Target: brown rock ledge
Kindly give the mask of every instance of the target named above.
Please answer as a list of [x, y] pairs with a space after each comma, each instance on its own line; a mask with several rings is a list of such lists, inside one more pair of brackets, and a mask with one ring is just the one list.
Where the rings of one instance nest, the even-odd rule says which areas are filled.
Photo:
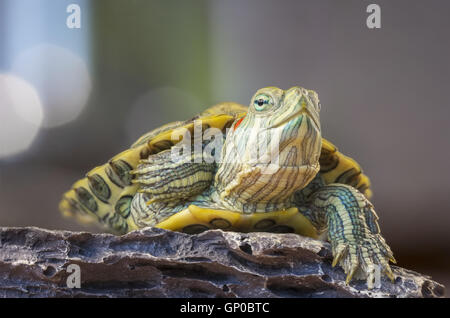
[[[394, 284], [383, 277], [381, 289], [367, 290], [364, 281], [352, 282], [349, 287], [344, 283], [345, 275], [341, 268], [331, 268], [330, 244], [293, 234], [249, 233], [224, 232], [220, 230], [214, 230], [195, 235], [191, 235], [152, 228], [136, 231], [123, 236], [116, 236], [109, 234], [94, 234], [82, 232], [52, 231], [32, 227], [20, 228], [0, 228], [0, 297], [444, 297], [444, 286], [423, 275], [400, 267], [392, 266], [396, 279]], [[66, 282], [70, 274], [66, 270], [69, 264], [78, 264], [81, 272], [81, 288], [68, 288]]]

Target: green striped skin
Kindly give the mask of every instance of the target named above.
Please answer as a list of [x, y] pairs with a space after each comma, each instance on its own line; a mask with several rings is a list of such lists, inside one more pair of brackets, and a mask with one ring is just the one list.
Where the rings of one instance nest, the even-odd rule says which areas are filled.
[[215, 165], [206, 163], [202, 161], [192, 164], [196, 156], [195, 154], [176, 162], [171, 162], [171, 150], [166, 150], [152, 156], [148, 159], [142, 160], [138, 168], [135, 173], [136, 179], [132, 181], [140, 185], [139, 192], [149, 194], [152, 201], [160, 201], [187, 200], [195, 193], [201, 193], [209, 187], [215, 171]]
[[380, 272], [385, 274], [393, 281], [393, 274], [389, 266], [389, 261], [395, 261], [391, 250], [381, 235], [378, 223], [378, 217], [373, 206], [362, 193], [350, 185], [338, 183], [326, 184], [320, 172], [313, 181], [304, 189], [295, 193], [294, 202], [300, 212], [309, 219], [331, 244], [334, 257], [333, 265], [340, 264], [347, 274], [347, 283], [352, 277], [367, 278], [368, 287], [373, 288], [375, 277], [375, 267], [380, 265]]
[[[118, 155], [106, 165], [95, 169], [88, 174], [88, 178], [78, 181], [70, 191], [66, 193], [60, 207], [67, 214], [76, 214], [82, 221], [88, 214], [121, 233], [148, 226], [159, 226], [180, 215], [183, 231], [193, 233], [211, 228], [234, 229], [231, 225], [237, 218], [226, 211], [260, 220], [244, 230], [254, 231], [293, 232], [295, 227], [275, 221], [275, 214], [292, 211], [310, 222], [317, 233], [331, 242], [334, 257], [333, 266], [339, 263], [347, 274], [347, 283], [352, 277], [367, 278], [368, 287], [372, 289], [377, 265], [390, 279], [394, 279], [388, 261], [395, 261], [391, 251], [381, 235], [374, 209], [368, 200], [371, 196], [370, 183], [356, 162], [340, 153], [329, 141], [322, 139], [319, 114], [320, 106], [317, 93], [297, 86], [285, 91], [274, 87], [260, 89], [253, 97], [248, 108], [232, 103], [223, 103], [207, 110], [196, 118], [202, 120], [201, 132], [215, 126], [224, 131], [229, 127], [221, 150], [219, 163], [197, 159], [198, 154], [192, 152], [186, 157], [175, 160], [171, 157], [171, 149], [175, 143], [164, 133], [176, 129], [186, 127], [193, 133], [192, 121], [171, 123], [143, 136], [123, 155]], [[214, 217], [206, 223], [185, 223], [181, 220], [192, 220], [188, 214], [191, 206], [206, 210], [195, 213], [218, 213], [222, 217]], [[208, 143], [203, 143], [201, 151], [206, 149]], [[261, 218], [266, 213], [269, 217]]]
[[351, 186], [340, 184], [331, 184], [321, 188], [310, 197], [308, 202], [315, 211], [315, 219], [326, 221], [318, 224], [318, 228], [327, 228], [328, 239], [331, 243], [334, 257], [334, 264], [339, 263], [347, 274], [347, 283], [354, 276], [367, 278], [369, 288], [373, 288], [375, 277], [375, 267], [380, 265], [380, 272], [384, 272], [393, 281], [393, 274], [389, 265], [389, 259], [395, 262], [392, 252], [381, 235], [377, 221], [378, 217], [375, 212], [371, 203], [357, 190]]
[[[193, 122], [200, 116], [184, 122], [175, 122], [167, 124], [144, 135], [140, 138], [128, 149], [116, 155], [105, 164], [97, 167], [88, 172], [85, 178], [79, 180], [72, 185], [71, 189], [64, 194], [58, 207], [64, 216], [74, 218], [79, 222], [85, 224], [100, 224], [106, 229], [118, 234], [122, 234], [139, 228], [151, 225], [154, 218], [152, 214], [148, 215], [148, 209], [142, 214], [132, 211], [132, 201], [145, 187], [134, 181], [135, 177], [134, 170], [140, 163], [147, 167], [146, 162], [163, 151], [171, 148], [178, 140], [170, 140], [171, 133], [180, 129], [189, 131], [193, 134], [194, 126]], [[230, 127], [237, 114], [246, 110], [242, 105], [223, 103], [209, 108], [202, 117], [207, 125], [200, 127], [204, 129], [214, 127], [225, 132], [227, 127]], [[226, 107], [230, 114], [222, 115], [214, 110]], [[164, 134], [168, 135], [167, 139]]]
[[[286, 91], [272, 87], [259, 90], [252, 99], [249, 111], [237, 128], [229, 131], [222, 152], [222, 161], [217, 172], [214, 185], [217, 190], [217, 195], [213, 194], [213, 199], [223, 204], [225, 208], [246, 213], [276, 211], [291, 207], [291, 198], [294, 192], [305, 187], [312, 180], [319, 170], [319, 159], [322, 141], [320, 131], [318, 98], [316, 93], [299, 87], [294, 87]], [[254, 101], [259, 101], [260, 97], [269, 99], [271, 103], [260, 106]], [[271, 142], [278, 147], [270, 148]], [[261, 153], [256, 152], [261, 149]]]

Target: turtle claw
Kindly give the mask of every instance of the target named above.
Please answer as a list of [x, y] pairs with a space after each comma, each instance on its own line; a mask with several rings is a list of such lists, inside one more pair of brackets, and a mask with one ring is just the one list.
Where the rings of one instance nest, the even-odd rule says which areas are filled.
[[332, 264], [333, 267], [338, 264], [343, 268], [345, 273], [347, 274], [345, 283], [349, 285], [353, 278], [360, 279], [366, 279], [368, 289], [373, 289], [377, 280], [377, 275], [385, 274], [393, 283], [395, 279], [394, 275], [389, 265], [389, 261], [393, 259], [392, 254], [389, 248], [383, 241], [378, 239], [377, 235], [372, 234], [368, 236], [370, 237], [362, 238], [355, 242], [341, 242], [337, 244], [333, 244], [333, 252], [334, 258]]
[[392, 271], [392, 270], [388, 264], [387, 267], [386, 266], [384, 272], [385, 274], [391, 281], [393, 284], [395, 281], [395, 277]]
[[343, 256], [347, 253], [348, 245], [342, 244], [341, 244], [337, 246], [335, 254], [335, 256], [332, 263], [332, 267], [335, 267], [341, 260]]
[[389, 259], [389, 261], [393, 263], [393, 264], [397, 264], [397, 261], [396, 260], [392, 255]]
[[357, 270], [358, 270], [359, 264], [360, 263], [356, 263], [352, 264], [352, 265], [350, 269], [347, 273], [346, 282], [346, 284], [349, 284]]

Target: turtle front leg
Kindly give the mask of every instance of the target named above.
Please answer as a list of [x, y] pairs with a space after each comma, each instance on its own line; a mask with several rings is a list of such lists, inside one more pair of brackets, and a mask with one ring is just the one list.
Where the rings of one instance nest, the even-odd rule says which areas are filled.
[[[139, 185], [139, 192], [148, 194], [150, 198], [147, 204], [155, 202], [173, 202], [179, 200], [184, 200], [201, 193], [210, 186], [213, 180], [214, 171], [216, 167], [214, 162], [209, 163], [204, 161], [202, 152], [198, 155], [193, 152], [189, 155], [184, 157], [174, 159], [170, 149], [150, 156], [146, 160], [141, 160], [136, 169], [131, 172], [136, 176], [132, 182]], [[195, 157], [199, 155], [199, 160]]]
[[334, 258], [332, 265], [340, 264], [347, 275], [346, 284], [350, 282], [353, 277], [367, 278], [367, 284], [369, 289], [373, 288], [377, 265], [381, 273], [385, 273], [393, 282], [394, 276], [389, 265], [389, 261], [395, 262], [392, 252], [381, 235], [377, 220], [378, 218], [372, 204], [356, 189], [348, 185], [340, 184], [331, 184], [322, 187], [313, 193], [309, 198], [316, 223], [322, 221], [322, 227], [327, 229], [328, 240], [330, 241]]
[[187, 207], [188, 199], [203, 192], [211, 186], [216, 167], [214, 162], [209, 158], [205, 161], [202, 153], [197, 154], [193, 152], [188, 155], [178, 158], [173, 158], [170, 149], [151, 155], [146, 159], [140, 161], [136, 169], [132, 171], [134, 178], [132, 182], [138, 185], [137, 193], [134, 197], [131, 204], [131, 215], [136, 225], [140, 228], [148, 226], [154, 226], [165, 219]]

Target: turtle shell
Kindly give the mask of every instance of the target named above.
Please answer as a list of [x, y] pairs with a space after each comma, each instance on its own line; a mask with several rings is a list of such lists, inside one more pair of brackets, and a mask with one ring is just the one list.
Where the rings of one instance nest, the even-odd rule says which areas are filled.
[[[64, 194], [59, 207], [64, 216], [73, 217], [82, 223], [99, 223], [116, 233], [125, 233], [139, 228], [130, 216], [131, 202], [138, 189], [140, 185], [132, 183], [133, 175], [131, 171], [135, 169], [141, 160], [146, 158], [150, 155], [169, 149], [183, 138], [175, 140], [171, 136], [183, 136], [182, 131], [189, 130], [193, 137], [194, 121], [198, 119], [202, 121], [202, 129], [213, 127], [224, 131], [236, 121], [245, 116], [248, 107], [235, 103], [225, 102], [209, 108], [197, 116], [187, 121], [179, 121], [166, 124], [143, 135], [128, 149], [115, 156], [105, 164], [97, 167], [88, 172], [84, 178], [74, 183], [71, 189]], [[238, 229], [242, 231], [249, 231], [266, 230], [276, 232], [295, 232], [316, 238], [315, 231], [310, 223], [299, 213], [291, 210], [268, 213], [256, 213], [245, 216], [233, 211], [221, 211], [210, 209], [203, 209], [192, 205], [157, 225], [157, 227], [188, 232], [198, 232], [198, 227], [207, 228]], [[357, 162], [339, 152], [331, 142], [323, 139], [320, 160], [320, 173], [327, 184], [334, 183], [343, 183], [355, 187], [367, 197], [371, 198], [370, 182], [367, 176], [363, 174], [361, 169]]]
[[372, 197], [372, 192], [370, 188], [370, 179], [363, 173], [359, 164], [353, 159], [344, 155], [329, 141], [323, 138], [322, 139], [322, 145], [321, 154], [319, 159], [320, 167], [320, 173], [327, 184], [336, 183], [341, 183], [350, 185], [357, 189], [369, 199]]
[[[202, 113], [189, 120], [169, 123], [147, 133], [142, 136], [128, 149], [116, 155], [105, 164], [97, 167], [88, 172], [84, 178], [74, 183], [69, 191], [64, 194], [59, 206], [60, 210], [64, 216], [76, 218], [82, 224], [99, 223], [115, 232], [124, 233], [138, 228], [130, 214], [131, 201], [139, 188], [139, 184], [133, 184], [131, 171], [136, 168], [141, 159], [145, 159], [149, 156], [170, 148], [176, 143], [182, 140], [182, 132], [188, 129], [193, 137], [194, 120], [201, 119], [202, 129], [213, 127], [224, 131], [233, 124], [236, 118], [245, 115], [246, 107], [233, 103], [221, 103], [206, 110]], [[176, 140], [172, 139], [172, 136], [181, 136]]]
[[156, 225], [155, 227], [192, 234], [200, 233], [205, 230], [212, 229], [232, 230], [242, 232], [261, 232], [284, 233], [295, 233], [314, 238], [319, 238], [319, 233], [309, 220], [294, 207], [282, 211], [278, 211], [259, 213], [245, 214], [233, 211], [200, 207], [192, 204], [185, 209], [173, 215]]

